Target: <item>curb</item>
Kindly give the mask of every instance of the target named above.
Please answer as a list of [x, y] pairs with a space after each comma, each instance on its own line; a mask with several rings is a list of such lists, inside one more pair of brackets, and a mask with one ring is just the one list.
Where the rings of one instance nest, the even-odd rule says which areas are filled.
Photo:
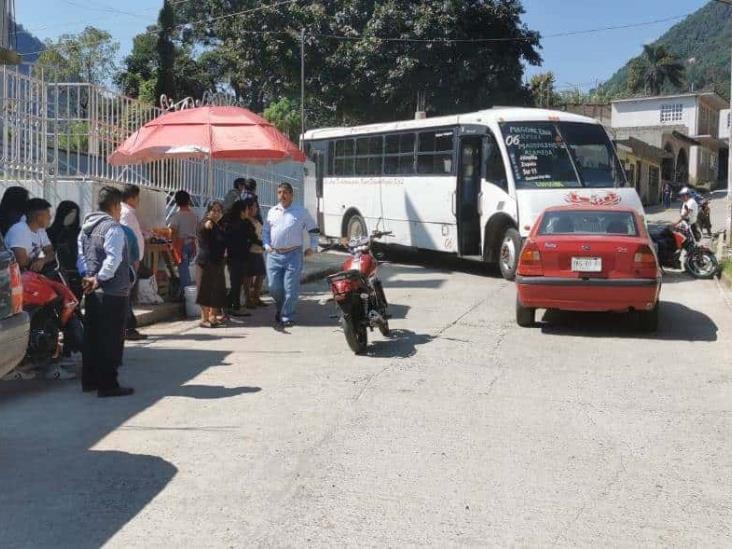
[[[185, 319], [185, 307], [184, 303], [173, 302], [150, 306], [143, 306], [134, 311], [137, 319], [138, 327], [147, 327], [159, 323]], [[340, 267], [332, 266], [325, 266], [322, 268], [308, 273], [301, 277], [301, 284], [308, 284], [325, 278], [340, 271]], [[265, 283], [264, 294], [268, 293]]]
[[719, 282], [721, 286], [725, 289], [729, 291], [732, 291], [732, 276], [731, 276], [725, 272], [722, 272], [720, 277], [719, 278]]
[[184, 303], [172, 302], [174, 303], [166, 303], [145, 307], [142, 310], [138, 309], [134, 311], [137, 321], [138, 327], [146, 327], [154, 324], [176, 320], [184, 317]]

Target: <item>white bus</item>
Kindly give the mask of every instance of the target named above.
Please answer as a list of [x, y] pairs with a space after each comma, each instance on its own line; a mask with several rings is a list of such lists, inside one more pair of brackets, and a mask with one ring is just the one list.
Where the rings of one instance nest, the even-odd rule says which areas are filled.
[[467, 114], [352, 127], [317, 129], [306, 132], [303, 141], [306, 153], [316, 166], [317, 218], [323, 235], [334, 238], [351, 237], [378, 229], [394, 232], [390, 243], [421, 249], [434, 250], [498, 264], [505, 279], [513, 279], [522, 240], [545, 207], [567, 203], [622, 203], [642, 211], [642, 205], [635, 189], [626, 186], [625, 174], [605, 129], [596, 120], [564, 112], [521, 108], [496, 108]]

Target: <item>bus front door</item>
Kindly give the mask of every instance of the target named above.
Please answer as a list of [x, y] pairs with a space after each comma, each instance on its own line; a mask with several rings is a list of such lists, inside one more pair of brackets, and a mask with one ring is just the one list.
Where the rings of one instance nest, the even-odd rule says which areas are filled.
[[482, 136], [463, 136], [460, 141], [457, 186], [455, 199], [456, 205], [455, 210], [457, 225], [459, 254], [464, 256], [477, 255], [481, 253], [480, 199], [481, 189], [481, 178]]

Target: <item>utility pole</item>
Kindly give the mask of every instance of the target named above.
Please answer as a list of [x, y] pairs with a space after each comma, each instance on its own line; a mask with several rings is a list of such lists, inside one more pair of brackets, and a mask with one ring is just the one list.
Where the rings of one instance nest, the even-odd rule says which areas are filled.
[[305, 110], [304, 106], [305, 98], [305, 30], [303, 27], [300, 34], [301, 52], [301, 102], [301, 130], [300, 145], [302, 148], [304, 139], [305, 127]]
[[[728, 212], [726, 227], [727, 246], [732, 246], [732, 123], [730, 123], [728, 129], [728, 164], [727, 187], [727, 200]], [[721, 3], [732, 7], [732, 0], [716, 0]], [[730, 46], [731, 58], [731, 77], [732, 75], [732, 45]], [[730, 94], [730, 99], [732, 103], [732, 83], [731, 81]]]
[[[730, 122], [728, 125], [728, 164], [727, 187], [728, 216], [727, 220], [726, 229], [727, 245], [732, 247], [732, 109], [728, 119]], [[731, 81], [730, 97], [732, 102], [732, 83]], [[731, 63], [732, 61], [732, 46], [731, 48]], [[731, 65], [731, 76], [732, 74], [732, 63]]]

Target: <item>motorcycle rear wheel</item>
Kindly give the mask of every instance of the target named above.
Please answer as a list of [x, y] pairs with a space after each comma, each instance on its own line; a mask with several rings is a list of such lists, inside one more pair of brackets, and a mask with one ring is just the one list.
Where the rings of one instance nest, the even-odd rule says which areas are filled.
[[355, 354], [363, 354], [366, 350], [368, 342], [367, 328], [352, 317], [346, 318], [345, 316], [340, 319], [341, 326], [344, 332], [348, 345]]
[[711, 279], [716, 275], [719, 269], [719, 263], [715, 255], [709, 250], [701, 250], [693, 254], [690, 254], [686, 261], [686, 269], [693, 277], [700, 279]]

